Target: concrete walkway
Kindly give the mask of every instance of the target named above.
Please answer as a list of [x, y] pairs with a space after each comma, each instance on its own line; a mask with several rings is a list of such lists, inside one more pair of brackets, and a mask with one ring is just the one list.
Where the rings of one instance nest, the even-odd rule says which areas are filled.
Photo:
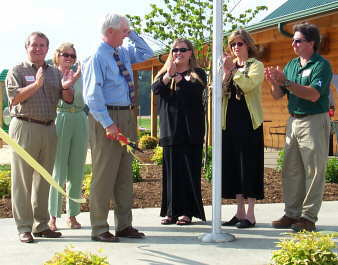
[[[256, 227], [248, 229], [239, 229], [232, 227], [222, 227], [222, 233], [230, 233], [236, 237], [235, 241], [223, 243], [202, 243], [198, 237], [211, 231], [212, 206], [205, 206], [207, 221], [206, 223], [194, 219], [192, 225], [182, 227], [175, 225], [166, 226], [160, 225], [159, 208], [133, 209], [133, 225], [146, 234], [146, 239], [126, 239], [122, 238], [120, 243], [104, 243], [91, 241], [90, 236], [91, 231], [90, 226], [89, 213], [81, 213], [78, 218], [83, 227], [79, 230], [66, 229], [65, 216], [58, 220], [58, 226], [63, 234], [61, 239], [38, 239], [32, 244], [24, 244], [19, 242], [16, 228], [13, 218], [0, 219], [0, 265], [41, 265], [48, 260], [57, 252], [61, 252], [68, 246], [73, 246], [78, 250], [91, 252], [97, 254], [100, 249], [104, 250], [100, 255], [108, 257], [110, 264], [149, 264], [156, 265], [179, 264], [191, 264], [202, 265], [206, 264], [219, 265], [263, 265], [271, 262], [272, 251], [276, 249], [275, 244], [280, 239], [285, 237], [284, 232], [290, 232], [290, 230], [280, 230], [272, 229], [271, 221], [283, 216], [283, 204], [258, 204], [255, 209], [257, 221]], [[323, 203], [319, 216], [318, 229], [324, 232], [333, 231], [338, 232], [338, 201]], [[265, 149], [265, 167], [276, 168], [278, 152], [270, 149]], [[222, 210], [222, 220], [229, 220], [235, 214], [236, 205], [223, 205]], [[9, 150], [7, 145], [0, 149], [0, 164], [9, 164]], [[113, 212], [110, 212], [109, 223], [113, 225]], [[87, 158], [87, 163], [91, 163], [89, 154]], [[111, 232], [116, 233], [112, 225]]]
[[[110, 264], [150, 264], [154, 265], [177, 264], [191, 264], [202, 265], [206, 264], [219, 265], [261, 265], [268, 264], [271, 260], [272, 251], [276, 250], [275, 243], [280, 239], [286, 237], [282, 233], [291, 231], [271, 229], [270, 221], [279, 218], [283, 213], [283, 204], [258, 204], [256, 208], [257, 223], [255, 228], [246, 229], [228, 228], [222, 227], [222, 233], [232, 233], [236, 238], [234, 242], [220, 243], [201, 243], [198, 237], [203, 234], [211, 232], [211, 206], [205, 206], [207, 220], [206, 224], [195, 219], [193, 224], [185, 227], [174, 225], [166, 226], [160, 225], [159, 208], [133, 209], [134, 226], [146, 234], [146, 239], [126, 239], [122, 238], [120, 243], [104, 243], [90, 241], [90, 222], [88, 213], [81, 213], [78, 217], [84, 228], [78, 230], [70, 230], [65, 227], [65, 215], [57, 222], [63, 237], [59, 239], [38, 239], [32, 244], [24, 244], [19, 242], [15, 225], [13, 219], [0, 219], [0, 264], [9, 265], [39, 265], [48, 260], [57, 252], [62, 252], [67, 246], [74, 245], [77, 250], [86, 251], [98, 254], [99, 249], [105, 250], [98, 255], [108, 256]], [[323, 203], [319, 216], [318, 229], [323, 232], [332, 231], [338, 232], [338, 201]], [[229, 220], [235, 212], [235, 205], [228, 205], [222, 207], [222, 220]], [[113, 225], [113, 213], [110, 211], [109, 221]], [[114, 226], [110, 229], [114, 234]]]

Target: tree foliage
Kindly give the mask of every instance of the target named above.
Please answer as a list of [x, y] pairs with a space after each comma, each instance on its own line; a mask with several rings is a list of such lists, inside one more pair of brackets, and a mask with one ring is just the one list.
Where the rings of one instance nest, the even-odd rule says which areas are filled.
[[[134, 29], [139, 33], [144, 33], [161, 42], [168, 51], [170, 45], [176, 38], [186, 38], [190, 40], [194, 43], [195, 49], [201, 51], [205, 44], [211, 40], [213, 29], [213, 0], [163, 0], [166, 8], [161, 8], [151, 3], [151, 11], [143, 17], [127, 15]], [[239, 27], [243, 27], [253, 20], [259, 12], [267, 9], [267, 6], [258, 6], [254, 9], [248, 9], [236, 16], [233, 13], [234, 11], [230, 4], [234, 2], [233, 0], [223, 0], [223, 9], [224, 33], [231, 31]]]

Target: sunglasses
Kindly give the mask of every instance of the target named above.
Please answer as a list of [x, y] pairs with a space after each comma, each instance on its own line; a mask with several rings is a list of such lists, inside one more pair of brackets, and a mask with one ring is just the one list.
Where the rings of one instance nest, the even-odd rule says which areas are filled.
[[71, 57], [72, 59], [76, 59], [76, 55], [74, 54], [64, 53], [60, 53], [60, 56], [62, 56], [66, 58]]
[[182, 52], [182, 53], [186, 52], [190, 50], [189, 48], [173, 48], [172, 51], [173, 53]]
[[230, 47], [233, 48], [237, 45], [239, 47], [241, 47], [245, 44], [242, 42], [234, 42], [230, 44]]
[[303, 42], [307, 42], [307, 40], [303, 39], [293, 39], [293, 41], [292, 42], [296, 44], [299, 44]]

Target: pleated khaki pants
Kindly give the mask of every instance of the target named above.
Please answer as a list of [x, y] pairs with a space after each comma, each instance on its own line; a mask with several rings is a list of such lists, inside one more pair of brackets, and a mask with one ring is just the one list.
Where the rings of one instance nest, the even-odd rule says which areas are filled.
[[[12, 152], [11, 160], [12, 194], [12, 208], [13, 214], [17, 227], [19, 233], [28, 232], [40, 232], [48, 229], [49, 214], [48, 209], [49, 184], [36, 172], [16, 153]], [[9, 135], [47, 170], [51, 175], [53, 167], [55, 155], [57, 137], [54, 123], [49, 126], [42, 125], [13, 118], [11, 121], [9, 129]]]
[[329, 118], [327, 113], [311, 115], [299, 119], [291, 117], [289, 118], [286, 136], [285, 153], [284, 165], [282, 173], [284, 198], [285, 202], [285, 214], [290, 217], [302, 217], [312, 222], [316, 222], [318, 218], [318, 213], [321, 207], [324, 190], [326, 167], [328, 158], [329, 136]]
[[[105, 130], [100, 123], [95, 120], [90, 114], [89, 116], [89, 127], [90, 143], [92, 155], [93, 175], [93, 180], [91, 185], [90, 198], [90, 217], [92, 228], [92, 236], [96, 236], [109, 230], [109, 225], [107, 220], [109, 211], [109, 204], [112, 199], [114, 203], [114, 209], [115, 231], [120, 231], [132, 225], [132, 217], [133, 185], [131, 167], [132, 157], [120, 143], [106, 138], [105, 134]], [[136, 140], [136, 125], [133, 111], [129, 110], [109, 110], [110, 117], [120, 129], [123, 134], [133, 140]]]

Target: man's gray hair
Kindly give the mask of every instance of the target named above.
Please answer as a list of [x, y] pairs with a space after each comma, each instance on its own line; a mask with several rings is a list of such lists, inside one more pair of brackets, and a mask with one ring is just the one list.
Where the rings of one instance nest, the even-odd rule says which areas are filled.
[[121, 23], [124, 19], [129, 25], [129, 19], [128, 21], [127, 17], [119, 14], [111, 13], [107, 13], [102, 22], [101, 31], [101, 32], [104, 36], [106, 32], [109, 28], [117, 29], [120, 28]]

